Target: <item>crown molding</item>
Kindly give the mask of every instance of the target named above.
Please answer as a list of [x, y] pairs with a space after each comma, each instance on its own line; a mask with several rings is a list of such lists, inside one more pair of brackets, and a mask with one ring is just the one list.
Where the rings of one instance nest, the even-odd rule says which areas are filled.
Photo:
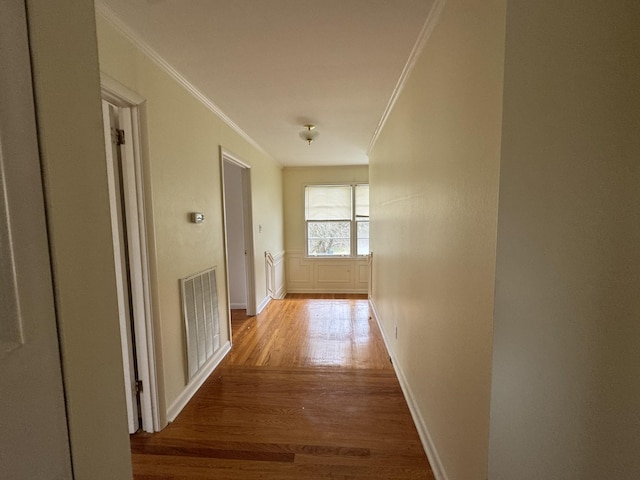
[[96, 12], [109, 22], [135, 46], [148, 57], [166, 73], [184, 88], [246, 141], [275, 162], [279, 164], [269, 153], [242, 129], [214, 103], [203, 93], [196, 87], [180, 72], [176, 69], [157, 52], [150, 46], [101, 0], [96, 0], [95, 4], [96, 8]]
[[377, 140], [401, 93], [420, 55], [437, 24], [445, 4], [447, 0], [435, 0], [419, 35], [415, 43], [392, 94], [373, 135], [367, 150], [367, 156], [369, 156]]

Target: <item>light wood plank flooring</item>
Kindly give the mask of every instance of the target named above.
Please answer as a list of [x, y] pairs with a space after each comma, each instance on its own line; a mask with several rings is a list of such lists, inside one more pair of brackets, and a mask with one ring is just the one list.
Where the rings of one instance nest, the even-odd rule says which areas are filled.
[[136, 434], [130, 438], [135, 479], [236, 479], [241, 480], [264, 479], [434, 479], [376, 324], [370, 317], [366, 296], [330, 296], [319, 299], [304, 295], [292, 295], [285, 300], [273, 300], [258, 317], [246, 317], [243, 311], [233, 311], [232, 320], [234, 345], [232, 350], [174, 422], [158, 434]]

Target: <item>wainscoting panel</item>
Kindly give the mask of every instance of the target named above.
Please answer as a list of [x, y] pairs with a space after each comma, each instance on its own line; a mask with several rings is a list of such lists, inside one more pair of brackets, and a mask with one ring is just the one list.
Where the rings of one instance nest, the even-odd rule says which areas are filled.
[[305, 260], [302, 255], [292, 253], [286, 255], [287, 259], [287, 285], [292, 284], [304, 284], [311, 286], [313, 282], [313, 265], [311, 261]]
[[357, 265], [358, 271], [356, 279], [356, 288], [361, 289], [368, 293], [369, 289], [369, 280], [371, 268], [370, 262], [365, 263], [360, 263]]
[[369, 266], [368, 257], [348, 258], [322, 258], [306, 257], [304, 251], [291, 250], [286, 253], [286, 291], [292, 293], [368, 293]]
[[322, 262], [323, 263], [317, 263], [315, 270], [316, 275], [315, 280], [317, 284], [332, 284], [336, 283], [341, 284], [347, 284], [352, 282], [351, 263], [337, 262], [326, 263]]
[[273, 255], [270, 251], [265, 251], [266, 271], [266, 275], [267, 295], [272, 298], [281, 299], [286, 296], [285, 271], [285, 251]]
[[286, 290], [285, 263], [285, 253], [284, 251], [274, 256], [275, 282], [275, 297], [273, 298], [281, 299], [285, 297], [287, 292]]

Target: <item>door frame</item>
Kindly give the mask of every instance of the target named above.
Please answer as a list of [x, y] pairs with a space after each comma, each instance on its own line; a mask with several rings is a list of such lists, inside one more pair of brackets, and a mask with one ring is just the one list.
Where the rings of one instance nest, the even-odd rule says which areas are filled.
[[[33, 46], [29, 33], [29, 17], [25, 0], [3, 1], [0, 19], [0, 105], [0, 185], [0, 288], [0, 424], [2, 428], [0, 439], [0, 470], [3, 478], [73, 478], [73, 448], [70, 425], [84, 427], [76, 412], [82, 411], [68, 402], [68, 382], [77, 384], [78, 374], [71, 380], [70, 358], [75, 352], [71, 341], [62, 348], [64, 325], [57, 307], [60, 297], [54, 277], [59, 270], [53, 250], [52, 215], [47, 210], [53, 196], [45, 186], [44, 145], [39, 145], [43, 132], [35, 101], [36, 76], [32, 70]], [[89, 445], [86, 452], [91, 456], [95, 445]]]
[[[130, 266], [127, 252], [131, 249], [128, 244], [133, 242], [133, 238], [129, 239], [127, 235], [128, 231], [127, 227], [135, 229], [133, 222], [130, 226], [124, 207], [125, 195], [128, 201], [132, 194], [128, 189], [127, 180], [121, 172], [125, 167], [123, 160], [127, 154], [115, 150], [121, 146], [114, 147], [114, 127], [124, 131], [131, 144], [131, 109], [121, 109], [102, 98], [102, 111], [105, 142], [111, 225], [115, 272], [116, 287], [118, 292], [118, 313], [123, 365], [124, 381], [129, 433], [135, 433], [140, 427], [139, 397], [136, 388], [136, 362], [134, 358], [134, 347], [132, 327], [133, 314], [132, 307], [139, 309], [139, 304], [135, 304], [131, 294], [134, 288], [132, 282], [133, 272], [129, 272]], [[117, 126], [113, 122], [113, 112], [114, 108], [117, 116]]]
[[257, 314], [255, 276], [255, 263], [251, 185], [251, 166], [245, 162], [239, 157], [220, 146], [220, 172], [222, 189], [222, 204], [224, 239], [226, 283], [228, 315], [229, 321], [229, 334], [230, 340], [232, 339], [231, 318], [229, 270], [226, 208], [225, 189], [225, 163], [228, 162], [241, 168], [242, 176], [243, 215], [244, 231], [244, 246], [247, 253], [245, 257], [245, 270], [247, 301], [247, 315], [252, 316]]
[[[101, 71], [101, 84], [102, 98], [111, 104], [131, 110], [131, 136], [129, 144], [125, 143], [125, 154], [133, 158], [132, 167], [123, 171], [123, 175], [135, 191], [136, 205], [125, 204], [126, 217], [137, 220], [137, 227], [133, 233], [138, 237], [139, 248], [129, 252], [131, 275], [139, 278], [142, 288], [132, 291], [132, 303], [140, 306], [138, 315], [133, 316], [133, 334], [136, 346], [136, 357], [138, 373], [138, 379], [142, 381], [143, 387], [139, 393], [142, 430], [150, 433], [160, 431], [162, 427], [161, 422], [155, 340], [149, 251], [153, 241], [153, 233], [147, 229], [148, 224], [145, 203], [145, 172], [143, 164], [144, 149], [143, 136], [143, 125], [145, 125], [145, 99]], [[124, 331], [120, 335], [127, 335]]]

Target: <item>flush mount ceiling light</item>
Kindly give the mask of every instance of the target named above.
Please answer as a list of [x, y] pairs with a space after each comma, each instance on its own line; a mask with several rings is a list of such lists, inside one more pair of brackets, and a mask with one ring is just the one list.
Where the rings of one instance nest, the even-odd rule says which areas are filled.
[[318, 138], [319, 134], [315, 129], [315, 125], [311, 124], [304, 124], [305, 129], [299, 133], [299, 137], [304, 141], [306, 141], [309, 145]]

